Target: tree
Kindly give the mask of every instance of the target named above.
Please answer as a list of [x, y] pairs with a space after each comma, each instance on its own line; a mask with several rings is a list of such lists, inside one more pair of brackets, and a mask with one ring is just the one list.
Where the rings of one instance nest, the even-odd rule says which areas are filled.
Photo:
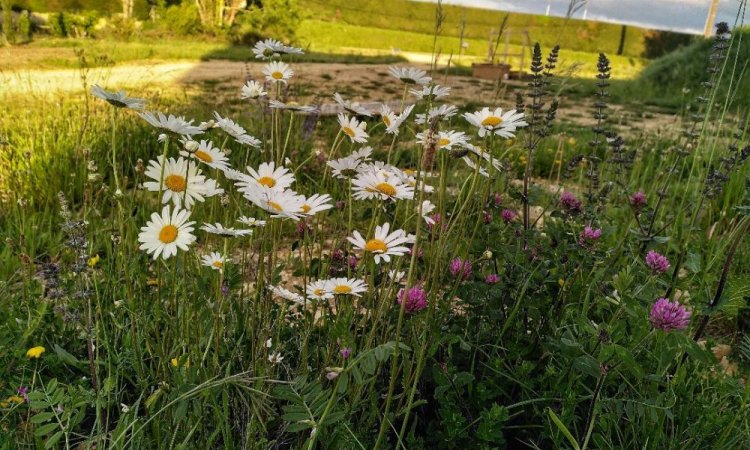
[[0, 40], [0, 44], [10, 44], [14, 42], [14, 28], [13, 21], [11, 4], [11, 0], [2, 0], [3, 17], [2, 26], [2, 37]]
[[234, 24], [237, 13], [242, 6], [244, 0], [195, 0], [203, 27], [207, 29], [221, 28], [228, 27]]
[[133, 17], [133, 13], [134, 5], [135, 0], [121, 0], [122, 5], [123, 17], [125, 20], [130, 19]]

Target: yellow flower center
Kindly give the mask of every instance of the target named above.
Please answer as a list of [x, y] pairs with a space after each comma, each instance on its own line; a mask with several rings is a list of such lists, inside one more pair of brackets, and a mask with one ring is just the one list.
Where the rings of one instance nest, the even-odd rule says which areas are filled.
[[365, 250], [371, 252], [378, 252], [382, 253], [386, 252], [388, 248], [386, 243], [379, 239], [372, 239], [367, 241], [365, 245]]
[[167, 244], [171, 243], [175, 241], [178, 235], [178, 228], [171, 224], [165, 226], [160, 230], [159, 235], [159, 240], [163, 243]]
[[446, 138], [442, 138], [440, 139], [439, 139], [438, 143], [440, 147], [443, 147], [449, 144], [450, 142], [450, 140]]
[[344, 126], [343, 128], [342, 126], [342, 131], [351, 138], [353, 138], [356, 136], [356, 132], [350, 127]]
[[282, 212], [283, 211], [283, 207], [278, 203], [273, 201], [268, 201], [268, 206], [272, 208], [276, 211], [278, 212]]
[[187, 182], [185, 178], [179, 175], [173, 175], [166, 176], [165, 180], [165, 184], [170, 191], [177, 192], [182, 192], [186, 190]]
[[313, 293], [315, 296], [322, 296], [324, 291], [320, 288], [318, 288], [314, 290]]
[[284, 74], [280, 71], [276, 71], [271, 74], [271, 77], [277, 80], [281, 80], [284, 78]]
[[304, 213], [308, 213], [311, 209], [311, 207], [309, 205], [305, 204], [301, 207], [302, 212]]
[[334, 294], [348, 294], [352, 292], [352, 288], [350, 286], [346, 285], [337, 285], [333, 290]]
[[375, 187], [377, 191], [390, 197], [395, 196], [397, 192], [396, 188], [392, 185], [388, 183], [384, 182], [377, 184]]
[[220, 269], [223, 268], [224, 265], [222, 261], [217, 260], [212, 263], [213, 266]]
[[495, 127], [502, 123], [503, 121], [500, 117], [494, 116], [490, 116], [486, 118], [480, 123], [484, 126]]
[[387, 127], [390, 127], [391, 123], [389, 116], [385, 115], [383, 115], [382, 119], [384, 123]]
[[275, 179], [271, 177], [264, 176], [257, 180], [259, 184], [263, 185], [267, 187], [272, 188], [276, 185], [276, 181]]
[[202, 150], [197, 150], [194, 154], [196, 158], [197, 158], [207, 163], [212, 163], [213, 159], [209, 153]]

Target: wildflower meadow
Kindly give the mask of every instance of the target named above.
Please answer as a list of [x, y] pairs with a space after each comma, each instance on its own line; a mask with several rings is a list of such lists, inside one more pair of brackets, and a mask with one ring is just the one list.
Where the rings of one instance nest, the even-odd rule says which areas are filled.
[[[197, 105], [186, 98], [91, 83], [80, 97], [9, 104], [0, 128], [0, 449], [343, 449], [733, 449], [750, 448], [750, 334], [750, 172], [749, 105], [735, 100], [737, 86], [747, 81], [740, 49], [748, 35], [721, 22], [709, 42], [700, 82], [688, 89], [668, 133], [633, 132], [612, 119], [611, 77], [618, 69], [603, 52], [592, 68], [590, 126], [573, 130], [561, 122], [569, 76], [561, 70], [564, 48], [533, 45], [523, 84], [509, 92], [499, 81], [494, 95], [456, 104], [435, 50], [431, 65], [393, 64], [381, 76], [382, 87], [396, 94], [385, 100], [374, 86], [367, 101], [350, 96], [344, 87], [302, 103], [294, 94], [304, 49], [269, 38], [247, 49], [251, 63], [246, 82], [234, 84], [228, 100], [206, 99]], [[567, 149], [551, 158], [548, 147]]]

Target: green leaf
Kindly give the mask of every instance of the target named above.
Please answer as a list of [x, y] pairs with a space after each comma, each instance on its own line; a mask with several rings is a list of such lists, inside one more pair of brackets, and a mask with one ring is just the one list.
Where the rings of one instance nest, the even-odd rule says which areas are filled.
[[30, 422], [36, 424], [40, 424], [48, 421], [54, 417], [54, 413], [52, 412], [41, 412], [31, 417]]
[[575, 450], [580, 450], [580, 447], [574, 437], [551, 408], [547, 408], [548, 415], [553, 422], [557, 427], [563, 434], [570, 443]]
[[54, 434], [48, 438], [44, 445], [45, 449], [50, 449], [54, 447], [57, 443], [62, 438], [64, 434], [63, 431], [58, 431], [58, 432]]
[[81, 361], [76, 358], [75, 356], [68, 352], [57, 344], [55, 344], [53, 348], [56, 355], [62, 363], [68, 365], [72, 366], [76, 366], [76, 367], [81, 365]]
[[34, 433], [35, 436], [40, 437], [47, 435], [59, 427], [57, 423], [48, 423], [46, 424], [41, 426], [37, 428], [36, 429]]

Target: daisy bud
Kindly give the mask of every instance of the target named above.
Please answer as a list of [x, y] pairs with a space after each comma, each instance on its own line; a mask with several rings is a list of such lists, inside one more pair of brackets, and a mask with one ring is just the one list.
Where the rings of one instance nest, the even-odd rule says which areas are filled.
[[188, 151], [191, 152], [195, 152], [199, 147], [199, 143], [195, 141], [191, 140], [189, 140], [184, 144], [184, 148]]
[[486, 260], [490, 260], [493, 258], [493, 254], [490, 250], [486, 250], [483, 254], [483, 258]]
[[118, 188], [115, 192], [114, 195], [116, 198], [120, 198], [123, 197], [123, 193], [121, 189]]

